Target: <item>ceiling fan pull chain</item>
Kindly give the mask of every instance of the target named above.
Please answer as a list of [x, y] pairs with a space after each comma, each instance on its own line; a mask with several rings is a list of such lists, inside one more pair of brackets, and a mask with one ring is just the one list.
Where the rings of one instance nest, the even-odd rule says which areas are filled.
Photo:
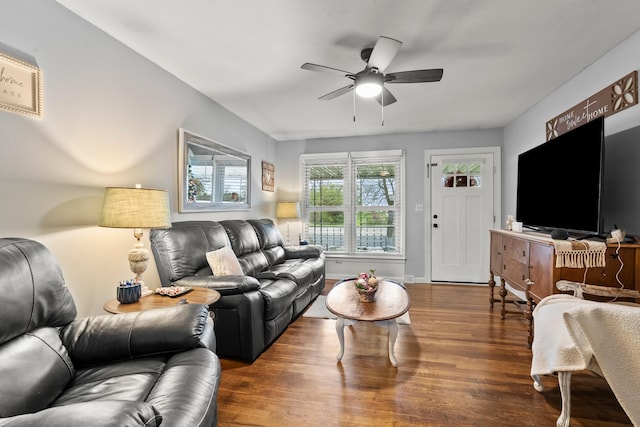
[[354, 89], [353, 94], [353, 120], [355, 123], [356, 119], [356, 93]]
[[384, 126], [384, 89], [381, 94], [381, 126]]

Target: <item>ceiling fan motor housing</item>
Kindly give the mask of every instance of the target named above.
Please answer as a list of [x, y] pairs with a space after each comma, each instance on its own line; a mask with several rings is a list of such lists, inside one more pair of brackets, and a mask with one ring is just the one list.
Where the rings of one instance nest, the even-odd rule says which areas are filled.
[[370, 57], [373, 50], [373, 47], [369, 47], [361, 50], [360, 58], [366, 63], [368, 63]]

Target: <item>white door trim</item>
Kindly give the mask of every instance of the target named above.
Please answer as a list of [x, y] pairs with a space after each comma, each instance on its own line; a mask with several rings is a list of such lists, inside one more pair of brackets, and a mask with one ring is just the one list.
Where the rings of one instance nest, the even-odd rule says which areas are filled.
[[[493, 208], [494, 216], [493, 227], [496, 228], [502, 223], [501, 210], [501, 147], [497, 146], [492, 146], [488, 147], [460, 148], [425, 150], [424, 167], [424, 174], [425, 204], [424, 209], [425, 213], [424, 217], [425, 237], [424, 243], [425, 247], [425, 276], [429, 282], [432, 282], [431, 253], [431, 241], [432, 237], [431, 222], [431, 173], [430, 160], [432, 156], [460, 155], [475, 154], [493, 154], [494, 160], [494, 189], [493, 193], [494, 199], [494, 204]], [[489, 272], [487, 270], [487, 281]]]

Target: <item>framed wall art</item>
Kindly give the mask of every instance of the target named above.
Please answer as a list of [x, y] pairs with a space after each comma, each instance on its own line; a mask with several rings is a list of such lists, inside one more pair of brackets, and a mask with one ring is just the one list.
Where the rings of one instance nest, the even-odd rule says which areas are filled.
[[0, 52], [0, 110], [24, 114], [36, 117], [42, 117], [42, 78], [40, 68]]
[[262, 161], [262, 191], [268, 191], [273, 192], [274, 190], [275, 176], [274, 165], [268, 162]]

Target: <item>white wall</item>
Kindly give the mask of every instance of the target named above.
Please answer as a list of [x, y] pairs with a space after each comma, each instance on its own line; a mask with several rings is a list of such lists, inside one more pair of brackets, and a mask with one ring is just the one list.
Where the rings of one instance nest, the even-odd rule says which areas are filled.
[[[128, 267], [127, 252], [135, 243], [131, 230], [100, 228], [97, 224], [105, 186], [132, 186], [139, 182], [145, 187], [169, 190], [172, 206], [172, 220], [274, 217], [275, 194], [261, 191], [261, 160], [275, 163], [276, 142], [258, 130], [51, 0], [3, 0], [0, 30], [0, 51], [35, 62], [42, 69], [44, 82], [44, 115], [41, 120], [0, 110], [0, 235], [32, 238], [48, 246], [58, 259], [81, 316], [104, 313], [102, 306], [106, 300], [114, 297], [117, 281], [133, 276]], [[181, 127], [248, 153], [252, 156], [252, 210], [239, 212], [182, 214], [177, 213], [177, 130]], [[156, 268], [153, 261], [144, 276], [146, 283], [153, 288], [160, 286]], [[148, 232], [143, 239], [148, 248]]]
[[[508, 214], [515, 214], [516, 203], [517, 155], [546, 141], [545, 125], [548, 120], [586, 99], [632, 71], [640, 69], [640, 33], [639, 31], [604, 55], [598, 60], [508, 125], [504, 131], [503, 166], [503, 218]], [[640, 106], [636, 105], [605, 119], [605, 134], [610, 135], [640, 125]], [[547, 64], [540, 64], [540, 72], [554, 72]]]
[[[502, 129], [488, 129], [486, 130], [437, 132], [404, 134], [395, 134], [288, 141], [279, 143], [277, 150], [278, 164], [276, 172], [276, 181], [278, 198], [284, 200], [298, 200], [300, 191], [299, 166], [299, 155], [304, 154], [394, 149], [404, 149], [406, 153], [406, 223], [407, 227], [406, 238], [406, 258], [405, 275], [414, 276], [420, 281], [425, 279], [425, 217], [429, 212], [429, 200], [424, 200], [425, 190], [424, 184], [425, 176], [424, 160], [426, 150], [436, 149], [502, 146]], [[415, 204], [424, 204], [424, 209], [421, 213], [415, 210]], [[294, 230], [293, 225], [291, 229], [292, 237], [297, 235], [299, 229]], [[330, 263], [326, 274], [331, 277]]]

